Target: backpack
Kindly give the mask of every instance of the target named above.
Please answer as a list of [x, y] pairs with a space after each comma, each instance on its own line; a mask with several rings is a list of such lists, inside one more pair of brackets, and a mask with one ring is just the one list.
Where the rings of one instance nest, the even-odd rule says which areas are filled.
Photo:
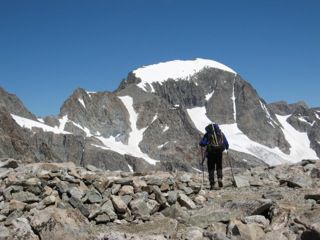
[[219, 124], [209, 124], [205, 129], [208, 135], [208, 139], [207, 150], [208, 154], [218, 152], [222, 152], [225, 150], [225, 146], [223, 134], [218, 125]]

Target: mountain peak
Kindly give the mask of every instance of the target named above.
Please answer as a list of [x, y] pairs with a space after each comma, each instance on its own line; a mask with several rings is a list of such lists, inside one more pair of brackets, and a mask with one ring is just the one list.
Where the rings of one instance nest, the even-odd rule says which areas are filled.
[[184, 79], [195, 74], [205, 68], [214, 68], [234, 74], [236, 74], [236, 72], [230, 68], [223, 64], [213, 60], [197, 58], [193, 60], [174, 60], [146, 66], [144, 66], [133, 71], [136, 77], [141, 79], [141, 82], [137, 85], [141, 88], [145, 90], [148, 85], [151, 87], [152, 92], [154, 92], [152, 85], [153, 82], [157, 82], [160, 83], [165, 81], [169, 79]]

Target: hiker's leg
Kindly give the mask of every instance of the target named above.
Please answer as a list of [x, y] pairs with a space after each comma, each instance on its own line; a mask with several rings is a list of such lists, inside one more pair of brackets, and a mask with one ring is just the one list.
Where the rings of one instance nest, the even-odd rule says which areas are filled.
[[222, 163], [222, 152], [218, 152], [220, 153], [217, 153], [217, 157], [216, 162], [218, 181], [219, 187], [223, 187], [222, 178], [223, 178]]
[[212, 156], [208, 156], [207, 158], [208, 172], [209, 177], [210, 187], [213, 188], [215, 182], [214, 179], [214, 173], [215, 169], [214, 158], [213, 160]]

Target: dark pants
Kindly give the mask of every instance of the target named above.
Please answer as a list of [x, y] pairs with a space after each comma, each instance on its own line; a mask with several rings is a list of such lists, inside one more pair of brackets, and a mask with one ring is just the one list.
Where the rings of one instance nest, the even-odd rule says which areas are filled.
[[223, 174], [222, 173], [222, 151], [217, 151], [209, 154], [208, 153], [207, 160], [209, 177], [210, 186], [211, 184], [213, 187], [215, 180], [214, 175], [215, 169], [217, 172], [218, 181], [222, 181]]

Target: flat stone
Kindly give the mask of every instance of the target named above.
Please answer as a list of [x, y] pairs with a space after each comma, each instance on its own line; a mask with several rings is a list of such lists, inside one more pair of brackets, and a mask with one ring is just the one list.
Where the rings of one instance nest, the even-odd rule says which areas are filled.
[[23, 192], [12, 193], [13, 200], [14, 199], [25, 203], [29, 203], [38, 202], [40, 200], [38, 196], [37, 196], [32, 193], [28, 192], [25, 192], [21, 191]]
[[164, 179], [158, 176], [146, 176], [145, 178], [145, 182], [146, 181], [148, 185], [155, 185], [160, 187], [164, 182]]
[[307, 188], [311, 186], [312, 184], [312, 179], [310, 177], [306, 176], [299, 174], [301, 175], [297, 175], [291, 176], [287, 179], [283, 179], [279, 182], [282, 183], [286, 182], [288, 186], [288, 187], [292, 187], [292, 188], [296, 187], [301, 188]]
[[124, 178], [116, 179], [115, 182], [116, 184], [125, 185], [132, 185], [133, 179], [129, 177]]
[[9, 202], [9, 206], [10, 212], [17, 210], [24, 210], [27, 204], [23, 202], [13, 199]]
[[107, 223], [111, 221], [111, 220], [109, 216], [107, 214], [103, 213], [104, 214], [98, 215], [95, 219], [96, 223], [98, 224]]
[[248, 187], [250, 186], [250, 178], [247, 176], [239, 175], [238, 175], [234, 176], [234, 178], [235, 184], [237, 188]]

